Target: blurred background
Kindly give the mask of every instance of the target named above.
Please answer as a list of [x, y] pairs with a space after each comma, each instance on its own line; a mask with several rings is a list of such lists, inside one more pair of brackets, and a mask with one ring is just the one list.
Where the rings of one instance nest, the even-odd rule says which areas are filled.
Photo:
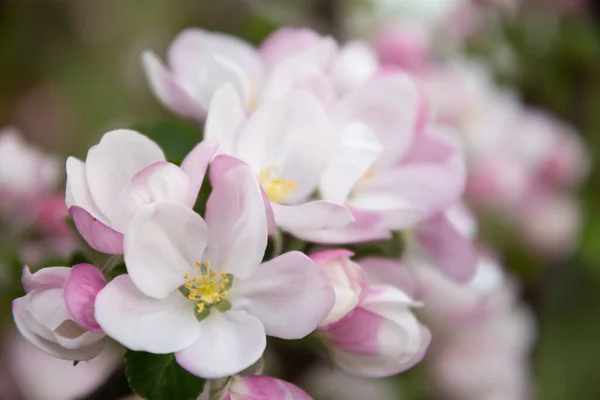
[[[54, 154], [61, 169], [68, 154], [84, 159], [86, 151], [106, 131], [140, 122], [156, 122], [176, 119], [158, 103], [149, 88], [139, 60], [142, 50], [150, 49], [162, 56], [170, 41], [184, 28], [197, 27], [231, 33], [258, 45], [271, 31], [285, 25], [311, 27], [344, 42], [355, 38], [376, 42], [383, 27], [405, 28], [426, 35], [425, 51], [435, 60], [455, 59], [484, 66], [494, 86], [519, 98], [519, 106], [544, 111], [572, 131], [584, 148], [575, 156], [586, 168], [568, 191], [569, 205], [576, 208], [575, 217], [559, 205], [535, 214], [537, 207], [518, 218], [522, 224], [507, 224], [484, 207], [477, 207], [481, 222], [481, 235], [519, 282], [519, 294], [533, 312], [537, 335], [531, 354], [535, 398], [546, 400], [599, 399], [600, 395], [600, 221], [600, 171], [594, 163], [600, 153], [600, 6], [591, 1], [579, 0], [464, 1], [458, 0], [181, 0], [176, 2], [155, 0], [0, 0], [0, 126], [17, 126], [26, 140], [48, 154]], [[14, 260], [28, 258], [46, 266], [66, 256], [30, 248], [14, 253], [26, 236], [28, 241], [44, 236], [37, 228], [25, 235], [22, 223], [17, 230], [6, 212], [0, 237], [0, 319], [4, 333], [0, 387], [0, 399], [67, 399], [69, 394], [51, 394], [42, 387], [61, 378], [45, 376], [52, 367], [39, 360], [15, 338], [10, 305], [13, 297], [21, 295], [19, 263]], [[391, 382], [398, 399], [445, 399], [426, 390], [427, 383], [419, 374], [419, 367]], [[513, 128], [517, 132], [507, 132], [518, 147], [526, 144], [527, 129]], [[18, 160], [10, 165], [9, 172], [0, 172], [0, 181], [26, 167]], [[88, 381], [77, 367], [89, 386], [106, 379], [109, 366]], [[56, 193], [60, 199], [65, 176], [62, 169]], [[403, 65], [418, 76], [422, 71], [418, 65]], [[459, 88], [450, 96], [459, 99], [468, 92]], [[552, 235], [553, 229], [561, 231], [542, 244], [544, 234]], [[38, 392], [26, 389], [31, 385], [43, 385]]]

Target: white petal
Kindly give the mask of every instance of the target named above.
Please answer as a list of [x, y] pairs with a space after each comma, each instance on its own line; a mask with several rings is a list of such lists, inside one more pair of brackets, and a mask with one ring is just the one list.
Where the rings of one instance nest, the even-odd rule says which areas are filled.
[[424, 210], [418, 207], [418, 204], [410, 203], [398, 195], [387, 192], [369, 192], [365, 190], [358, 193], [349, 201], [350, 205], [357, 208], [362, 211], [376, 213], [383, 217], [382, 222], [385, 227], [392, 230], [399, 230], [413, 226], [425, 216]]
[[245, 278], [259, 265], [262, 260], [267, 243], [268, 232], [265, 206], [262, 193], [256, 175], [249, 166], [232, 157], [224, 155], [218, 155], [213, 162], [214, 170], [224, 172], [211, 175], [213, 190], [207, 202], [206, 211], [206, 222], [209, 228], [210, 240], [206, 256], [210, 259], [211, 267], [219, 271], [226, 271], [233, 274], [237, 278]]
[[87, 178], [91, 194], [99, 210], [111, 221], [112, 216], [119, 214], [119, 197], [122, 190], [129, 185], [131, 179], [136, 173], [155, 162], [165, 160], [163, 152], [158, 145], [146, 137], [134, 131], [128, 130], [115, 130], [105, 134], [97, 145], [93, 146], [88, 152], [86, 162], [86, 168]]
[[184, 277], [186, 273], [194, 274], [196, 268], [193, 262], [201, 261], [208, 238], [208, 232], [204, 220], [197, 214], [182, 204], [172, 203], [157, 203], [143, 207], [139, 210], [131, 222], [124, 241], [125, 259], [129, 275], [137, 287], [146, 295], [157, 298], [166, 298], [180, 286], [184, 284]]
[[298, 230], [311, 230], [341, 228], [355, 221], [355, 219], [351, 211], [344, 205], [326, 201], [311, 201], [300, 205], [286, 206], [273, 203], [271, 204], [276, 222], [282, 229], [291, 231]]
[[347, 198], [357, 181], [365, 175], [378, 157], [382, 153], [383, 148], [371, 130], [365, 125], [358, 123], [354, 123], [347, 126], [343, 129], [341, 143], [339, 148], [333, 159], [321, 176], [320, 192], [325, 200], [337, 202], [344, 202]]
[[102, 214], [96, 205], [92, 197], [88, 183], [85, 163], [74, 157], [68, 157], [66, 164], [67, 181], [66, 184], [66, 197], [65, 201], [68, 208], [75, 205], [84, 209], [89, 213], [104, 223], [108, 222], [107, 221], [106, 217]]
[[210, 379], [214, 379], [234, 375], [255, 363], [262, 355], [266, 346], [266, 337], [261, 321], [243, 311], [230, 311], [223, 313], [214, 310], [211, 315], [201, 322], [202, 331], [198, 340], [191, 346], [174, 354], [177, 361], [184, 369], [195, 375]]
[[166, 298], [160, 300], [148, 297], [138, 290], [128, 275], [121, 275], [109, 282], [105, 288], [98, 293], [95, 303], [95, 318], [104, 331], [111, 337], [130, 349], [137, 351], [145, 351], [157, 354], [166, 354], [184, 349], [194, 343], [200, 335], [200, 325], [194, 314], [194, 303], [177, 292]]
[[311, 333], [325, 318], [332, 308], [335, 300], [335, 294], [331, 285], [323, 272], [309, 257], [299, 252], [289, 252], [262, 264], [252, 276], [246, 280], [237, 282], [231, 292], [233, 305], [244, 309], [261, 320], [268, 335], [289, 339], [299, 339]]
[[204, 131], [204, 139], [215, 140], [219, 143], [219, 151], [228, 154], [234, 155], [239, 131], [246, 117], [245, 112], [240, 97], [231, 84], [227, 83], [217, 90], [211, 100]]

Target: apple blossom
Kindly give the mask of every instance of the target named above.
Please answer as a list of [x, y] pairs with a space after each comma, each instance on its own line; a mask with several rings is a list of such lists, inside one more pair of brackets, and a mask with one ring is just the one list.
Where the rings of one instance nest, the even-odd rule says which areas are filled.
[[221, 152], [232, 155], [249, 164], [253, 169], [270, 204], [276, 225], [287, 231], [340, 228], [354, 221], [351, 211], [341, 204], [330, 201], [312, 201], [311, 197], [318, 187], [322, 175], [327, 166], [329, 158], [339, 140], [341, 135], [348, 135], [357, 130], [361, 132], [367, 128], [356, 124], [339, 130], [333, 123], [320, 102], [308, 92], [295, 89], [280, 100], [259, 107], [246, 121], [239, 97], [231, 85], [226, 84], [215, 93], [209, 109], [204, 138], [219, 142]]
[[194, 205], [208, 164], [214, 153], [216, 145], [210, 141], [206, 141], [196, 146], [185, 159], [180, 168], [166, 161], [163, 152], [155, 142], [132, 130], [115, 130], [105, 134], [99, 143], [89, 149], [85, 163], [70, 156], [67, 161], [67, 175], [66, 204], [78, 230], [91, 247], [101, 252], [113, 254], [123, 254], [123, 235], [136, 210], [144, 205], [161, 201], [179, 202], [189, 207]]
[[99, 293], [96, 300], [96, 319], [107, 334], [130, 349], [160, 354], [174, 353], [178, 363], [192, 374], [207, 378], [218, 378], [235, 374], [253, 364], [261, 357], [266, 345], [265, 334], [287, 339], [301, 338], [311, 333], [327, 315], [333, 306], [334, 294], [330, 284], [319, 268], [304, 253], [290, 252], [261, 264], [267, 243], [267, 218], [260, 186], [251, 168], [233, 157], [218, 155], [211, 164], [213, 190], [207, 203], [205, 220], [181, 203], [155, 203], [139, 208], [125, 234], [125, 260], [129, 275], [118, 276]]
[[274, 33], [266, 39], [259, 51], [243, 40], [230, 35], [198, 29], [186, 29], [175, 38], [168, 51], [169, 71], [152, 52], [143, 53], [142, 61], [153, 91], [164, 105], [182, 116], [201, 121], [205, 118], [212, 96], [225, 83], [231, 84], [239, 95], [245, 108], [252, 109], [261, 104], [280, 99], [284, 95], [295, 88], [304, 88], [325, 101], [332, 96], [333, 86], [325, 74], [330, 65], [336, 52], [336, 44], [330, 37], [322, 37], [311, 31], [300, 29], [283, 29]]
[[94, 318], [94, 303], [96, 295], [105, 285], [104, 278], [97, 268], [89, 264], [77, 264], [73, 268], [61, 267], [44, 268], [31, 275], [28, 267], [24, 267], [22, 280], [26, 295], [13, 301], [12, 308], [16, 326], [25, 339], [47, 353], [55, 357], [71, 360], [88, 360], [98, 355], [104, 347], [104, 334]]
[[[402, 266], [393, 261], [382, 258], [371, 258], [358, 263], [364, 268], [367, 275], [366, 279], [361, 279], [359, 300], [355, 308], [340, 319], [320, 328], [319, 335], [328, 347], [334, 363], [346, 372], [354, 375], [368, 377], [382, 377], [394, 375], [410, 368], [421, 360], [430, 342], [430, 332], [419, 323], [409, 308], [418, 305], [409, 295], [412, 285]], [[346, 258], [350, 255], [342, 251], [317, 255], [315, 258], [325, 272], [329, 270], [328, 276], [340, 275], [340, 264], [350, 266], [347, 260], [337, 260], [337, 258]], [[344, 279], [331, 279], [337, 294], [343, 293], [344, 288], [348, 286]]]

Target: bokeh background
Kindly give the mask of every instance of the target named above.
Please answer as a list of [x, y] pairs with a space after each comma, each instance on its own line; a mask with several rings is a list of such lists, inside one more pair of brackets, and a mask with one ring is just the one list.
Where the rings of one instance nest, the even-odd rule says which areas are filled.
[[[168, 44], [179, 31], [192, 26], [232, 33], [256, 44], [273, 30], [284, 25], [309, 26], [344, 41], [356, 37], [368, 38], [383, 10], [393, 9], [400, 14], [414, 12], [408, 7], [396, 7], [403, 0], [286, 0], [195, 0], [0, 0], [0, 126], [16, 125], [29, 141], [63, 158], [71, 154], [81, 158], [105, 131], [138, 123], [174, 119], [156, 100], [150, 90], [139, 61], [140, 52], [149, 48], [162, 55]], [[464, 53], [488, 61], [498, 83], [516, 89], [526, 103], [548, 110], [575, 126], [585, 142], [593, 167], [576, 195], [583, 211], [583, 228], [575, 250], [566, 258], [545, 257], [531, 251], [498, 227], [487, 228], [486, 236], [501, 255], [505, 266], [521, 279], [523, 299], [532, 307], [539, 325], [537, 341], [532, 356], [537, 398], [544, 400], [600, 399], [600, 244], [600, 169], [593, 164], [600, 154], [600, 6], [594, 3], [523, 0], [515, 11], [491, 10], [482, 27], [464, 39]], [[0, 315], [4, 331], [11, 332], [10, 300], [20, 293], [19, 270], [7, 263], [2, 274], [3, 283], [0, 292]], [[428, 399], [426, 392], [409, 374], [397, 378], [405, 399]], [[437, 13], [446, 1], [424, 1]], [[4, 356], [5, 382], [12, 366]], [[1, 399], [19, 399], [13, 394]]]

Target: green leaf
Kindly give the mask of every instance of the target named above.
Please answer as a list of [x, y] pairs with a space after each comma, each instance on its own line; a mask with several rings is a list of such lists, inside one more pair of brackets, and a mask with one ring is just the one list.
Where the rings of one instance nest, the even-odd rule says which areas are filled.
[[126, 371], [126, 376], [130, 386], [135, 393], [145, 399], [152, 400], [195, 400], [200, 394], [204, 388], [205, 380], [189, 373], [178, 365], [173, 354], [161, 355], [127, 350], [125, 355]]
[[133, 124], [130, 128], [145, 135], [156, 142], [164, 151], [168, 161], [178, 165], [180, 165], [184, 158], [193, 148], [198, 143], [202, 140], [202, 127], [184, 121], [176, 120], [168, 120], [151, 123], [141, 123]]

